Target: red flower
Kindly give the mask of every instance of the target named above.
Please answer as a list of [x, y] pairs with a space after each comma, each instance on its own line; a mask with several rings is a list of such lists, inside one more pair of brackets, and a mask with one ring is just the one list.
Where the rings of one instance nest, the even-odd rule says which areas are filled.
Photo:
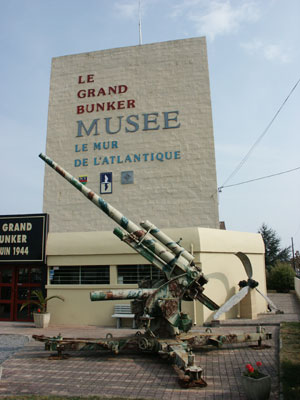
[[37, 309], [37, 312], [40, 313], [41, 313], [41, 309]]
[[247, 368], [249, 372], [250, 373], [254, 372], [254, 370], [253, 366], [249, 364], [249, 366]]
[[[260, 377], [265, 376], [257, 369], [256, 369], [249, 363], [250, 364], [246, 364], [246, 371], [244, 372], [244, 376], [247, 376], [255, 379], [259, 379]], [[262, 362], [258, 361], [259, 362], [256, 362], [257, 367], [261, 367], [262, 366]]]

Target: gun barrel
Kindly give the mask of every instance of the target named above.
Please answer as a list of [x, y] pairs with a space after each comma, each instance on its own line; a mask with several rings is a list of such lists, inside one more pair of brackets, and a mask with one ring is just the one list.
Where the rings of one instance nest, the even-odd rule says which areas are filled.
[[170, 272], [171, 268], [165, 261], [154, 253], [149, 248], [145, 246], [144, 247], [142, 243], [136, 243], [136, 242], [131, 240], [131, 239], [120, 227], [116, 227], [113, 232], [121, 241], [123, 241], [131, 247], [142, 256], [152, 264], [167, 274]]
[[157, 239], [173, 252], [176, 256], [180, 255], [186, 259], [187, 261], [191, 262], [194, 260], [194, 256], [191, 254], [185, 249], [177, 243], [175, 242], [168, 236], [157, 227], [149, 221], [148, 220], [140, 223], [141, 228], [142, 227], [154, 237]]
[[95, 301], [116, 300], [120, 300], [139, 299], [146, 298], [148, 297], [156, 291], [156, 289], [129, 289], [127, 290], [120, 290], [98, 291], [94, 291], [90, 292], [90, 297], [91, 301]]
[[107, 215], [123, 228], [130, 234], [134, 234], [134, 239], [132, 236], [129, 240], [136, 241], [136, 247], [142, 242], [144, 246], [154, 253], [162, 260], [172, 268], [176, 265], [178, 267], [183, 271], [186, 272], [190, 269], [190, 263], [186, 258], [179, 256], [174, 256], [174, 254], [167, 250], [167, 248], [154, 240], [152, 236], [146, 234], [148, 233], [142, 229], [137, 225], [128, 219], [126, 217], [97, 194], [81, 183], [74, 177], [49, 157], [42, 153], [38, 156], [70, 183], [86, 197], [98, 207]]
[[[116, 222], [130, 233], [134, 232], [141, 231], [139, 227], [131, 221], [129, 220], [116, 209], [99, 196], [94, 192], [81, 183], [74, 177], [54, 161], [45, 154], [42, 153], [38, 156], [44, 161], [77, 189], [86, 197], [91, 201], [98, 207], [106, 214]], [[142, 237], [146, 233], [142, 230]]]

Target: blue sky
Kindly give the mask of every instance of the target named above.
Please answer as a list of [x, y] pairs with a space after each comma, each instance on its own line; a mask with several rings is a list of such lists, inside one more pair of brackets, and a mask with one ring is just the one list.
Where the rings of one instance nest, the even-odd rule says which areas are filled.
[[[206, 35], [207, 41], [217, 168], [218, 186], [222, 186], [266, 128], [300, 77], [300, 58], [299, 51], [300, 29], [300, 0], [141, 0], [142, 10], [142, 39], [144, 44]], [[42, 212], [43, 169], [37, 155], [45, 149], [50, 76], [51, 68], [51, 57], [139, 44], [138, 13], [138, 0], [4, 0], [0, 0], [1, 73], [0, 116], [1, 130], [0, 165], [2, 176], [0, 214], [35, 213]], [[281, 238], [283, 246], [288, 246], [294, 237], [295, 248], [300, 250], [300, 169], [286, 174], [242, 185], [224, 188], [219, 195], [220, 220], [225, 220], [227, 229], [241, 231], [256, 232], [263, 222], [275, 229]], [[294, 91], [269, 129], [242, 167], [225, 185], [230, 185], [300, 167], [299, 149], [300, 103], [300, 83]]]

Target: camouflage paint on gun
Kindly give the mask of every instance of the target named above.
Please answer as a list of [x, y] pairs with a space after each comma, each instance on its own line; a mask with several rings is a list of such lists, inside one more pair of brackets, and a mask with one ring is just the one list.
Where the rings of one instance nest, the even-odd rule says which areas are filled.
[[94, 291], [90, 292], [90, 297], [91, 301], [117, 300], [126, 300], [141, 299], [149, 297], [152, 294], [157, 290], [155, 289], [116, 289], [117, 290], [98, 291]]
[[178, 256], [179, 255], [180, 255], [188, 260], [187, 261], [191, 262], [194, 260], [194, 256], [176, 242], [174, 241], [157, 227], [149, 221], [147, 220], [140, 223], [141, 227], [142, 227], [149, 233], [154, 237], [156, 238], [168, 248], [175, 254]]
[[[126, 217], [102, 198], [86, 186], [82, 184], [73, 176], [65, 170], [48, 156], [41, 153], [39, 157], [64, 178], [112, 219], [128, 232], [129, 236], [124, 234], [122, 235], [120, 231], [114, 232], [120, 238], [145, 257], [148, 261], [152, 262], [165, 272], [169, 279], [171, 275], [175, 276], [181, 273], [186, 273], [193, 280], [201, 276], [201, 271], [193, 266], [188, 259], [180, 254], [175, 255], [169, 251], [161, 244], [156, 241], [142, 229]], [[158, 265], [153, 261], [156, 255], [163, 263], [164, 267]]]

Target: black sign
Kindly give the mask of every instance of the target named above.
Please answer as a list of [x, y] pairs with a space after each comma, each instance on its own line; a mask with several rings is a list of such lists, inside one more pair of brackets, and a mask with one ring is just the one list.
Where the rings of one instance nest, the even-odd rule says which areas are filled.
[[34, 214], [30, 215], [12, 215], [0, 216], [0, 263], [15, 262], [27, 262], [45, 262], [45, 247], [48, 230], [48, 214]]

